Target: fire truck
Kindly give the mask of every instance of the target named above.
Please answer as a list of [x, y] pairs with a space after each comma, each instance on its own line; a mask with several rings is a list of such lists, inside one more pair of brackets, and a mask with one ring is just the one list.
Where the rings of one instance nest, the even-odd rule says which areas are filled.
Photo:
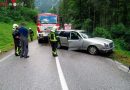
[[51, 29], [53, 28], [51, 27], [57, 26], [59, 31], [60, 26], [59, 21], [59, 16], [57, 14], [47, 13], [41, 13], [43, 14], [38, 14], [37, 19], [37, 33], [38, 43], [44, 42], [48, 42], [48, 34], [49, 34]]
[[11, 6], [15, 7], [16, 5], [16, 0], [0, 0], [0, 7], [6, 7], [10, 5]]

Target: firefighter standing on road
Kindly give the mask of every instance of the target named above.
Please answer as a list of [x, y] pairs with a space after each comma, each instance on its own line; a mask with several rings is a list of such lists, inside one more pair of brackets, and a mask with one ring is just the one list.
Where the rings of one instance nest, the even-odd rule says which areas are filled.
[[20, 58], [24, 57], [25, 58], [29, 58], [28, 53], [28, 31], [25, 27], [25, 23], [21, 23], [21, 25], [19, 29], [20, 36], [21, 44], [21, 49]]
[[13, 31], [12, 35], [14, 40], [15, 50], [15, 55], [18, 56], [20, 55], [20, 47], [21, 49], [20, 44], [20, 34], [18, 30], [18, 25], [17, 24], [13, 24]]
[[49, 38], [52, 49], [52, 54], [54, 57], [58, 56], [57, 51], [58, 38], [58, 36], [56, 32], [57, 28], [55, 25], [51, 30], [50, 35], [49, 33]]
[[30, 27], [29, 30], [30, 40], [33, 41], [34, 32], [33, 31]]

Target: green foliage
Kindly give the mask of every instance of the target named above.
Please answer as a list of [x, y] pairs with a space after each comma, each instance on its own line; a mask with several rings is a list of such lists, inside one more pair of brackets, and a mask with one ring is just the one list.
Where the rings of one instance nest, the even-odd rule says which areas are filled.
[[100, 27], [96, 27], [93, 33], [93, 36], [100, 37], [102, 37], [110, 39], [111, 38], [111, 34], [110, 33], [107, 29]]
[[126, 44], [126, 50], [130, 50], [130, 29], [127, 29], [125, 33], [124, 39]]
[[[83, 22], [88, 18], [92, 20], [92, 24], [89, 26], [93, 29], [98, 26], [103, 27], [111, 26], [111, 25], [115, 24], [122, 23], [126, 26], [128, 26], [130, 22], [130, 0], [62, 0], [59, 8], [59, 14], [64, 18], [64, 22], [67, 23], [72, 22], [69, 20], [75, 20], [75, 23], [73, 23], [73, 27], [74, 26], [78, 25], [79, 30], [80, 29], [84, 27], [84, 26], [80, 25], [85, 23]], [[82, 24], [79, 24], [76, 22], [80, 21], [81, 22], [78, 22]], [[73, 28], [78, 28], [76, 27], [75, 27]]]
[[114, 40], [115, 48], [119, 50], [120, 49], [125, 50], [126, 48], [126, 42], [122, 39], [116, 39]]
[[37, 11], [32, 9], [26, 8], [22, 7], [24, 8], [21, 8], [21, 16], [24, 16], [26, 21], [28, 21], [29, 19], [29, 21], [34, 19], [34, 17], [39, 13]]
[[130, 28], [128, 29], [126, 29], [124, 38], [126, 42], [130, 43]]
[[7, 8], [2, 9], [4, 8], [0, 8], [1, 11], [0, 12], [1, 12], [0, 17], [0, 22], [6, 22], [6, 23], [18, 21], [34, 21], [34, 17], [36, 16], [38, 12], [35, 10], [29, 8], [23, 7], [19, 7], [15, 9]]
[[91, 30], [91, 26], [90, 28], [91, 24], [91, 19], [87, 18], [89, 19], [86, 19], [82, 25], [82, 29], [87, 31], [87, 33], [91, 33], [92, 31]]
[[123, 38], [125, 34], [126, 30], [126, 28], [121, 22], [120, 24], [114, 25], [111, 27], [111, 33], [113, 38]]
[[111, 34], [113, 39], [115, 39], [115, 44], [117, 49], [130, 50], [130, 33], [129, 29], [127, 29], [121, 22], [120, 24], [114, 25], [111, 27]]
[[83, 29], [88, 29], [90, 27], [91, 19], [90, 20], [89, 18], [85, 20], [82, 26]]
[[8, 23], [12, 22], [12, 19], [9, 17], [0, 16], [0, 22], [3, 22]]
[[13, 46], [12, 47], [13, 42], [12, 33], [12, 25], [5, 23], [0, 23], [0, 50], [5, 51], [6, 49], [4, 48], [12, 48]]
[[32, 8], [33, 9], [34, 8], [34, 4], [35, 0], [27, 0], [29, 1], [25, 0], [16, 0], [18, 4], [19, 3], [23, 3], [22, 2], [24, 3], [23, 6], [28, 8]]
[[130, 51], [130, 43], [129, 42], [125, 42], [125, 50], [126, 50]]

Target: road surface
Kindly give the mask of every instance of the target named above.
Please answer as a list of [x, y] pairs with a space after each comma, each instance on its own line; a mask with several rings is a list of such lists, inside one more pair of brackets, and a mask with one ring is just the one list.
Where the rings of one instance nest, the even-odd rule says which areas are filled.
[[51, 56], [51, 50], [50, 46], [43, 44], [45, 45], [40, 45], [35, 41], [29, 44], [29, 54], [30, 58], [27, 59], [16, 57], [11, 53], [0, 60], [0, 90], [130, 90], [130, 73], [127, 73], [127, 71], [119, 69], [119, 68], [115, 62], [107, 58], [99, 56], [95, 56], [80, 52], [63, 50], [63, 49], [58, 50], [59, 57], [55, 58]]

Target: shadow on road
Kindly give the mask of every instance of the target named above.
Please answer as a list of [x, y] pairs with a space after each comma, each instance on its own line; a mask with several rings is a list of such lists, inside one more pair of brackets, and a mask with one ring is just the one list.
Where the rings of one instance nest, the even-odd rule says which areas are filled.
[[[100, 53], [100, 51], [97, 55], [93, 55], [96, 56], [109, 57], [109, 58], [113, 56], [113, 52], [105, 53]], [[89, 54], [87, 51], [83, 50], [73, 50], [73, 51], [82, 53], [87, 54]], [[45, 43], [41, 43], [38, 45], [43, 46], [51, 46], [49, 45], [51, 44], [47, 43], [43, 42]], [[63, 46], [57, 49], [68, 50], [69, 53], [69, 51], [67, 47], [63, 47]]]
[[[100, 51], [97, 55], [93, 55], [96, 56], [109, 57], [109, 58], [112, 57], [113, 53], [114, 52], [104, 53], [100, 53]], [[83, 50], [73, 50], [73, 51], [82, 53], [87, 54], [89, 54], [87, 51]], [[61, 47], [60, 49], [64, 50], [68, 50], [68, 48], [66, 47]]]

